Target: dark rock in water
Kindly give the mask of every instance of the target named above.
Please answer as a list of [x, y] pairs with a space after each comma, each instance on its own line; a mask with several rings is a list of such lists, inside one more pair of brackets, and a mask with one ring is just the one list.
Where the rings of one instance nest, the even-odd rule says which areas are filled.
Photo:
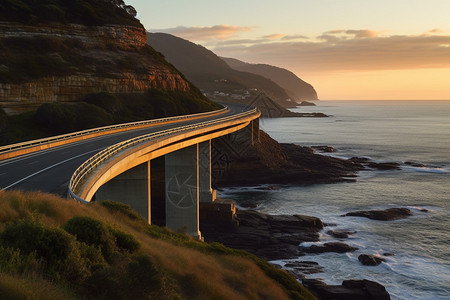
[[318, 241], [319, 236], [318, 232], [323, 228], [323, 223], [319, 218], [300, 215], [268, 215], [254, 211], [248, 210], [236, 212], [236, 217], [239, 222], [239, 227], [235, 230], [230, 230], [223, 226], [215, 226], [206, 222], [200, 223], [200, 229], [206, 241], [214, 241], [222, 243], [227, 246], [232, 248], [246, 250], [266, 260], [285, 259], [297, 258], [304, 254], [298, 245], [303, 242], [313, 242]]
[[352, 216], [365, 217], [370, 219], [387, 221], [390, 220], [395, 220], [405, 218], [412, 215], [411, 211], [409, 209], [405, 208], [388, 208], [390, 209], [382, 210], [360, 211], [349, 212], [343, 216]]
[[330, 146], [311, 146], [311, 148], [315, 149], [322, 152], [331, 153], [336, 152], [336, 149], [334, 147]]
[[302, 102], [297, 105], [300, 106], [316, 106], [316, 104], [311, 102], [306, 101], [302, 101]]
[[348, 160], [353, 162], [362, 164], [366, 163], [370, 161], [368, 158], [362, 157], [353, 157]]
[[306, 278], [306, 275], [314, 274], [323, 272], [323, 267], [318, 264], [317, 262], [307, 261], [297, 261], [293, 262], [290, 262], [286, 264], [285, 264], [284, 268], [286, 268], [288, 272], [292, 275], [297, 279], [302, 279]]
[[331, 252], [342, 253], [351, 252], [357, 250], [358, 250], [358, 248], [350, 246], [344, 243], [338, 242], [330, 242], [320, 246], [316, 245], [313, 245], [309, 247], [301, 247], [301, 250], [307, 253], [320, 253]]
[[385, 262], [385, 259], [372, 255], [366, 254], [362, 254], [358, 256], [358, 260], [364, 265], [371, 266], [376, 266], [382, 263], [383, 262]]
[[241, 152], [237, 151], [242, 145], [238, 144], [229, 146], [230, 141], [226, 140], [216, 139], [217, 148], [229, 149], [235, 149], [234, 151], [226, 150], [223, 154], [227, 161], [226, 165], [219, 163], [213, 163], [212, 167], [212, 171], [214, 175], [214, 186], [219, 187], [253, 186], [258, 185], [278, 186], [288, 184], [305, 184], [332, 183], [348, 181], [347, 177], [357, 175], [357, 172], [364, 169], [363, 165], [347, 160], [314, 153], [315, 151], [309, 147], [304, 147], [293, 144], [279, 144], [262, 131], [260, 131], [260, 142], [251, 147], [250, 146]]
[[412, 166], [413, 167], [423, 168], [427, 166], [421, 163], [419, 163], [408, 161], [406, 161], [405, 164], [408, 165]]
[[328, 229], [327, 234], [332, 235], [332, 236], [340, 239], [344, 239], [350, 237], [348, 236], [357, 232], [353, 232], [342, 230], [329, 230]]
[[373, 162], [369, 162], [368, 161], [367, 166], [374, 169], [383, 170], [400, 170], [401, 168], [399, 163], [393, 162], [387, 162], [379, 163]]
[[257, 203], [253, 202], [243, 202], [245, 203], [241, 203], [238, 205], [244, 208], [257, 208], [259, 205]]
[[390, 256], [395, 256], [395, 254], [391, 253], [383, 253], [383, 256], [389, 257]]
[[419, 208], [417, 209], [421, 212], [429, 212], [429, 210], [424, 208]]
[[309, 289], [319, 300], [331, 299], [354, 300], [390, 300], [390, 295], [382, 285], [373, 281], [365, 280], [347, 280], [343, 281], [342, 285], [328, 285], [321, 281], [316, 279], [303, 279], [302, 281], [303, 285]]

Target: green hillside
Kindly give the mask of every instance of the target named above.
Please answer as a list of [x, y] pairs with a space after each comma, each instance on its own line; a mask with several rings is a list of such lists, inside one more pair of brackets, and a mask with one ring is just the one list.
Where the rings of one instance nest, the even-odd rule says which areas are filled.
[[312, 295], [287, 273], [246, 252], [229, 249], [220, 244], [196, 242], [187, 236], [158, 227], [147, 225], [145, 221], [123, 204], [108, 202], [85, 205], [49, 194], [0, 191], [0, 294], [2, 299], [315, 299]]

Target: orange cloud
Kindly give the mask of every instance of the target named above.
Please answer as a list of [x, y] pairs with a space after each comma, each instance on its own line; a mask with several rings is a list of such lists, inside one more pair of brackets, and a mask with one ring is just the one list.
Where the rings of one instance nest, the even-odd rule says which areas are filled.
[[222, 56], [233, 57], [251, 62], [262, 62], [280, 66], [299, 66], [306, 71], [347, 71], [356, 70], [360, 71], [413, 69], [422, 68], [450, 68], [450, 35], [404, 35], [380, 36], [376, 31], [368, 30], [337, 30], [325, 32], [315, 41], [281, 40], [277, 42], [265, 42], [255, 39], [253, 44], [248, 40], [243, 44], [236, 43], [231, 40], [224, 40], [214, 46], [212, 50]]
[[222, 24], [213, 26], [199, 27], [195, 26], [191, 27], [180, 26], [173, 28], [153, 30], [151, 31], [156, 32], [162, 32], [172, 34], [179, 37], [192, 41], [203, 41], [212, 39], [223, 40], [227, 39], [233, 36], [239, 32], [247, 32], [252, 30], [252, 27], [244, 27], [234, 26]]

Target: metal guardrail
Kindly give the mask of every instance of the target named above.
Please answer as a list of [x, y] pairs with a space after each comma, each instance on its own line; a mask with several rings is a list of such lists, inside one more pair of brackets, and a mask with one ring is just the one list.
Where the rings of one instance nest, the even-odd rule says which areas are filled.
[[76, 191], [83, 179], [99, 165], [111, 157], [119, 152], [143, 142], [163, 136], [193, 129], [197, 129], [223, 122], [236, 119], [257, 113], [257, 108], [253, 108], [252, 110], [221, 118], [190, 125], [185, 125], [172, 129], [168, 129], [144, 135], [120, 142], [109, 147], [99, 152], [90, 158], [77, 168], [77, 169], [72, 176], [69, 183], [69, 193], [72, 198], [82, 202], [89, 202], [76, 195]]
[[70, 139], [86, 135], [118, 129], [129, 128], [148, 125], [173, 121], [187, 119], [204, 116], [211, 114], [215, 114], [223, 112], [229, 110], [228, 106], [219, 110], [194, 114], [178, 116], [156, 119], [143, 121], [133, 122], [90, 129], [85, 130], [72, 133], [66, 134], [45, 138], [24, 142], [3, 146], [0, 147], [0, 154], [13, 151], [51, 143]]

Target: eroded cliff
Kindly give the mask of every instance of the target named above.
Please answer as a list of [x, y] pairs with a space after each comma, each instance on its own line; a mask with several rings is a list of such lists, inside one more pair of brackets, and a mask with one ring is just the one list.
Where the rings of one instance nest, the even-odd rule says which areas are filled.
[[142, 93], [151, 88], [167, 90], [189, 91], [190, 85], [176, 69], [165, 61], [163, 56], [146, 44], [146, 33], [143, 27], [124, 25], [115, 25], [89, 26], [77, 24], [48, 24], [30, 25], [10, 22], [0, 24], [0, 104], [7, 112], [11, 112], [34, 108], [45, 102], [68, 102], [80, 100], [84, 95], [98, 92], [121, 93]]

